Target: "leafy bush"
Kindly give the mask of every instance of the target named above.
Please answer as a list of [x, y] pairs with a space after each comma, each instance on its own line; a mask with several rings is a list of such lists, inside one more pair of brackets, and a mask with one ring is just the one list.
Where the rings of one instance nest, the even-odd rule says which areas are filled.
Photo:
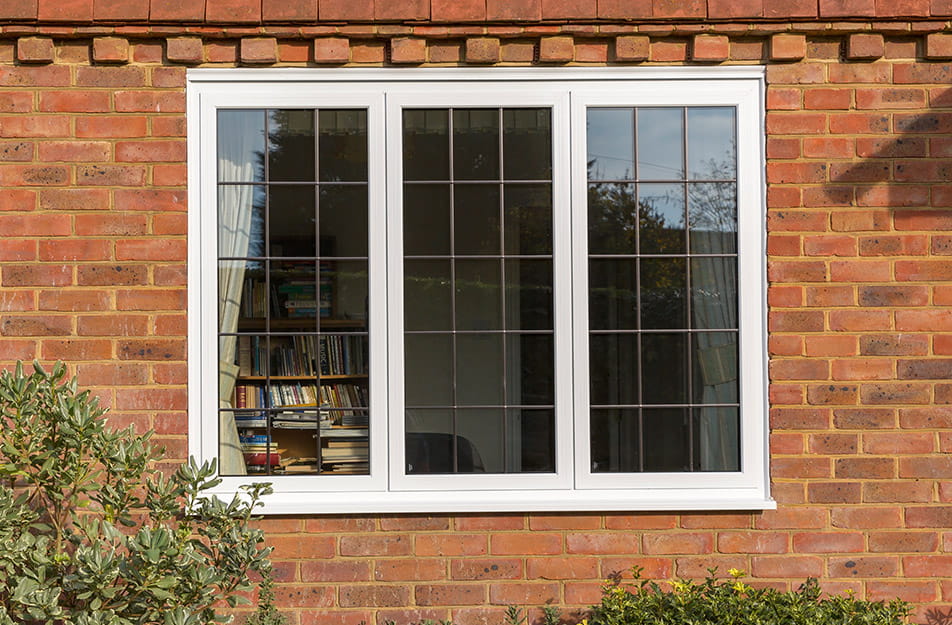
[[742, 581], [743, 572], [731, 568], [731, 579], [717, 580], [713, 569], [702, 583], [682, 580], [673, 582], [671, 591], [663, 590], [657, 583], [640, 579], [638, 569], [634, 585], [623, 585], [616, 581], [604, 589], [601, 604], [595, 607], [586, 625], [904, 625], [909, 611], [908, 605], [898, 599], [888, 603], [856, 600], [851, 594], [821, 598], [821, 591], [816, 579], [808, 579], [797, 591], [781, 592], [768, 588], [755, 589]]
[[[78, 392], [75, 379], [67, 380], [65, 365], [57, 364], [49, 373], [34, 363], [35, 372], [26, 376], [20, 363], [13, 372], [0, 373], [0, 624], [125, 625], [203, 625], [230, 620], [218, 612], [219, 606], [249, 603], [244, 595], [255, 588], [248, 575], [255, 573], [269, 579], [269, 549], [262, 547], [263, 532], [248, 525], [253, 511], [270, 488], [260, 484], [249, 486], [243, 496], [226, 503], [205, 493], [217, 483], [214, 465], [189, 461], [168, 478], [153, 467], [158, 455], [149, 442], [151, 434], [137, 435], [131, 427], [120, 431], [107, 428], [103, 410], [88, 392]], [[278, 623], [266, 601], [256, 618], [263, 622]]]

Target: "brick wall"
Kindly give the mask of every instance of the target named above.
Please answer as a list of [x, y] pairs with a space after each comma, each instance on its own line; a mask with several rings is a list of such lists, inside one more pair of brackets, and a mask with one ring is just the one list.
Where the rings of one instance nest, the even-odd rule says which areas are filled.
[[190, 27], [4, 26], [0, 53], [0, 362], [65, 359], [112, 410], [112, 420], [155, 428], [172, 461], [186, 450], [185, 273], [186, 230], [184, 76], [187, 65], [498, 63], [768, 63], [767, 125], [772, 479], [779, 510], [761, 513], [390, 516], [271, 518], [262, 522], [274, 546], [279, 599], [295, 624], [450, 618], [462, 625], [498, 618], [504, 604], [558, 603], [575, 609], [597, 601], [601, 579], [638, 565], [654, 579], [702, 576], [710, 566], [748, 570], [755, 583], [789, 589], [807, 576], [819, 576], [825, 588], [877, 599], [899, 596], [917, 603], [919, 622], [930, 608], [948, 610], [952, 600], [952, 210], [952, 64], [952, 35], [943, 34], [944, 22], [817, 23], [749, 28], [740, 24], [380, 25], [238, 28], [196, 31]]

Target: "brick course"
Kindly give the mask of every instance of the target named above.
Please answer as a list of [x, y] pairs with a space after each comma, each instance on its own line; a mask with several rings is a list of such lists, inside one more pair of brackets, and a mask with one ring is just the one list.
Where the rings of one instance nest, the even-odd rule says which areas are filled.
[[[778, 2], [654, 2], [644, 18], [680, 20], [651, 30], [646, 22], [590, 25], [591, 19], [616, 20], [627, 2], [487, 2], [487, 20], [566, 20], [585, 12], [586, 24], [484, 26], [482, 3], [407, 3], [402, 11], [382, 10], [382, 2], [217, 3], [211, 14], [199, 3], [152, 2], [149, 19], [158, 22], [246, 20], [247, 31], [222, 30], [204, 40], [181, 25], [119, 34], [108, 23], [98, 32], [58, 37], [49, 25], [95, 19], [144, 20], [135, 2], [4, 2], [0, 20], [22, 20], [28, 30], [0, 37], [0, 345], [0, 361], [65, 358], [113, 411], [113, 421], [154, 428], [173, 460], [185, 454], [185, 304], [184, 65], [321, 64], [443, 63], [486, 64], [546, 62], [664, 64], [698, 61], [767, 64], [767, 138], [771, 471], [778, 510], [758, 513], [493, 514], [270, 518], [261, 522], [275, 548], [279, 601], [301, 623], [453, 618], [460, 625], [500, 615], [503, 603], [555, 603], [574, 608], [596, 601], [602, 578], [640, 566], [653, 578], [703, 574], [708, 565], [747, 569], [757, 583], [790, 589], [812, 574], [829, 590], [849, 588], [870, 599], [900, 596], [916, 603], [919, 613], [952, 605], [952, 584], [941, 572], [952, 556], [952, 408], [952, 309], [952, 195], [947, 188], [952, 154], [949, 35], [900, 21], [880, 32], [854, 32], [870, 22], [852, 21], [830, 29], [789, 24], [754, 32], [731, 32], [728, 21], [783, 17]], [[314, 10], [326, 20], [412, 21], [394, 30], [327, 22], [305, 29], [268, 30], [257, 23], [313, 19]], [[880, 3], [825, 0], [818, 5], [821, 18], [872, 18]], [[811, 19], [809, 3], [793, 3], [789, 11]], [[906, 42], [916, 36], [923, 59]], [[721, 21], [696, 29], [707, 15]], [[952, 12], [932, 2], [936, 15]]]

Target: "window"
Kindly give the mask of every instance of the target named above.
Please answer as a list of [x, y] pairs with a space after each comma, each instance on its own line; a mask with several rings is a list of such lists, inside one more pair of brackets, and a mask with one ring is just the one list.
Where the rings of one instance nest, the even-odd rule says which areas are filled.
[[762, 72], [761, 68], [495, 70], [193, 70], [189, 71], [190, 255], [190, 450], [199, 457], [219, 460], [223, 493], [254, 479], [275, 483], [266, 512], [768, 509], [766, 457]]

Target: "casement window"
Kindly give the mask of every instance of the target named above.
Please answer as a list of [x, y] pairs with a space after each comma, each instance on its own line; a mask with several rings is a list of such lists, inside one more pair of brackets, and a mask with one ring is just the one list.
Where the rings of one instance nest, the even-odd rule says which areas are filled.
[[496, 69], [190, 70], [188, 74], [190, 220], [189, 225], [190, 452], [218, 462], [223, 494], [251, 481], [269, 481], [276, 487], [265, 512], [293, 512], [769, 509], [766, 462], [763, 135], [762, 68]]

